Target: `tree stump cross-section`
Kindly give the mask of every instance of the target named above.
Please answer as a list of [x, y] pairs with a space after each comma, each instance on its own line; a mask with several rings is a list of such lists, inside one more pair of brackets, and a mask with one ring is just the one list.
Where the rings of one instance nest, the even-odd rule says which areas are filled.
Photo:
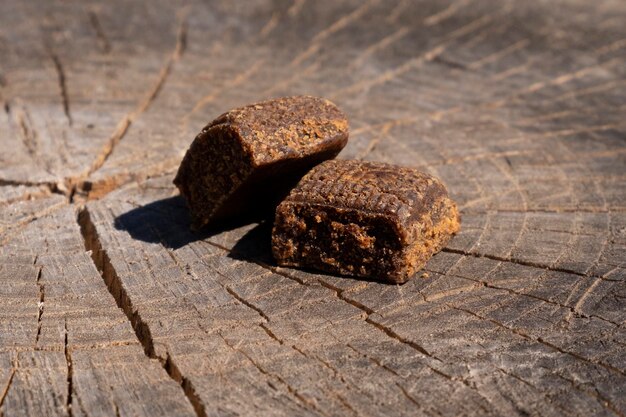
[[[215, 0], [128, 2], [6, 0], [0, 4], [0, 402], [0, 416], [316, 415], [626, 416], [626, 28], [626, 3], [620, 0], [495, 1], [491, 0], [250, 1], [244, 4]], [[190, 233], [188, 211], [171, 180], [194, 135], [210, 120], [228, 109], [275, 96], [309, 94], [333, 99], [351, 119], [350, 141], [339, 157], [386, 162], [419, 168], [442, 179], [461, 209], [463, 230], [409, 283], [399, 286], [275, 266], [270, 250], [271, 220]]]

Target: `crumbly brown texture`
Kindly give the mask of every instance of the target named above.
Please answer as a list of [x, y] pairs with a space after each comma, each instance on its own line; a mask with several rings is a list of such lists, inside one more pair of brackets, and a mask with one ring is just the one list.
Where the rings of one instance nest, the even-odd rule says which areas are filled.
[[192, 215], [192, 227], [198, 228], [219, 219], [237, 216], [254, 211], [272, 210], [306, 172], [321, 161], [335, 157], [346, 144], [348, 137], [348, 123], [344, 114], [331, 101], [309, 96], [294, 96], [265, 101], [232, 110], [220, 116], [206, 126], [193, 141], [182, 162], [174, 182], [189, 204]]
[[456, 205], [448, 196], [446, 188], [438, 179], [416, 170], [379, 163], [339, 160], [331, 160], [320, 164], [308, 173], [277, 208], [272, 238], [273, 254], [279, 264], [285, 266], [311, 267], [330, 272], [377, 279], [398, 283], [405, 282], [421, 269], [431, 256], [442, 248], [460, 228], [460, 220]]

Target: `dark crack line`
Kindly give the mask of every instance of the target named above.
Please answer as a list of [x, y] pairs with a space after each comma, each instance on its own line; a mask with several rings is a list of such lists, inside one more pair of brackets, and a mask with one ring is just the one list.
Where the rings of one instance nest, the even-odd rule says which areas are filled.
[[164, 368], [170, 377], [180, 384], [187, 397], [191, 403], [197, 416], [207, 416], [206, 408], [200, 397], [197, 393], [194, 386], [188, 378], [184, 377], [179, 369], [173, 361], [168, 351], [164, 364]]
[[13, 202], [22, 200], [44, 198], [52, 194], [57, 194], [66, 197], [68, 203], [73, 203], [73, 196], [75, 189], [66, 187], [66, 181], [61, 180], [58, 183], [54, 182], [35, 182], [16, 180], [4, 179], [0, 178], [0, 186], [5, 186], [18, 187], [22, 186], [27, 187], [46, 187], [49, 194], [43, 193], [26, 193], [21, 196], [3, 203], [5, 205]]
[[[15, 374], [17, 370], [15, 366], [12, 369], [10, 374], [6, 385], [0, 397], [0, 408], [1, 409], [8, 394], [12, 384]], [[0, 414], [1, 414], [1, 410], [0, 410]]]
[[64, 354], [66, 359], [67, 371], [67, 392], [66, 407], [69, 417], [72, 417], [73, 414], [72, 409], [73, 383], [73, 366], [72, 362], [71, 351], [68, 346], [68, 337], [67, 318], [64, 323]]
[[22, 140], [22, 142], [28, 153], [33, 159], [37, 159], [39, 143], [38, 142], [38, 136], [36, 130], [32, 126], [32, 122], [29, 114], [24, 108], [22, 111], [16, 112], [15, 118], [19, 126], [19, 130]]
[[401, 375], [399, 374], [393, 369], [389, 367], [377, 359], [357, 349], [349, 343], [347, 343], [346, 346], [351, 349], [358, 354], [363, 356], [380, 367], [386, 370], [392, 374], [396, 376], [401, 377]]
[[395, 384], [400, 390], [405, 397], [412, 403], [420, 409], [423, 409], [421, 405], [414, 397], [409, 394], [405, 387], [404, 387], [399, 383], [395, 383]]
[[319, 362], [327, 368], [332, 372], [334, 377], [338, 379], [345, 384], [346, 384], [345, 378], [340, 374], [338, 370], [334, 368], [331, 364], [315, 355], [310, 355], [300, 348], [294, 344], [290, 347], [294, 350], [300, 353], [304, 357]]
[[445, 58], [441, 56], [437, 56], [433, 58], [433, 62], [435, 62], [453, 69], [464, 70], [462, 71], [467, 71], [469, 70], [468, 66], [463, 63], [457, 62], [450, 59]]
[[50, 57], [54, 63], [55, 69], [57, 73], [60, 92], [62, 100], [63, 109], [68, 122], [69, 126], [72, 126], [73, 122], [72, 117], [70, 112], [69, 97], [67, 89], [67, 83], [65, 71], [63, 66], [58, 56], [54, 53], [50, 51]]
[[159, 360], [169, 377], [180, 385], [184, 394], [194, 409], [198, 417], [207, 417], [205, 407], [190, 380], [182, 376], [177, 366], [167, 351], [165, 358], [156, 354], [154, 343], [149, 326], [142, 318], [138, 310], [133, 305], [107, 253], [103, 248], [88, 209], [84, 208], [78, 214], [78, 221], [86, 250], [91, 253], [92, 260], [119, 308], [125, 313], [147, 357]]
[[[220, 283], [221, 286], [233, 297], [238, 301], [256, 312], [267, 322], [269, 322], [269, 318], [262, 310], [243, 298], [228, 286]], [[220, 275], [222, 274], [218, 272]]]
[[359, 416], [360, 415], [349, 403], [344, 397], [337, 393], [333, 393], [333, 396], [338, 399], [341, 404], [355, 416]]
[[529, 382], [525, 380], [519, 376], [502, 368], [498, 367], [494, 368], [496, 369], [503, 373], [504, 374], [521, 382], [532, 389], [537, 392], [541, 392], [541, 390], [536, 387]]
[[264, 323], [260, 323], [259, 326], [266, 332], [268, 336], [278, 342], [279, 344], [284, 345], [284, 341], [275, 335], [269, 327]]
[[442, 363], [442, 361], [429, 352], [424, 348], [418, 344], [403, 337], [389, 328], [381, 324], [374, 321], [367, 317], [365, 321], [383, 332], [388, 336], [410, 347], [426, 356], [430, 357]]
[[170, 164], [168, 163], [166, 168], [159, 167], [146, 171], [123, 172], [104, 177], [96, 181], [93, 181], [87, 178], [75, 184], [75, 192], [77, 199], [84, 200], [99, 200], [111, 192], [116, 190], [132, 182], [140, 183], [149, 179], [172, 175], [176, 172], [180, 163], [178, 158]]
[[89, 12], [89, 20], [93, 28], [99, 43], [104, 53], [109, 53], [111, 50], [111, 44], [103, 29], [98, 17], [96, 13], [92, 11], [93, 12]]
[[582, 273], [577, 271], [565, 268], [560, 268], [530, 261], [527, 261], [515, 258], [510, 258], [487, 254], [466, 251], [457, 249], [447, 248], [443, 248], [441, 252], [453, 253], [465, 256], [469, 256], [477, 258], [485, 258], [501, 262], [504, 262], [550, 271], [566, 273], [583, 277], [592, 277], [605, 280], [602, 276]]
[[[21, 187], [46, 187], [48, 193], [61, 195], [66, 197], [69, 203], [82, 202], [85, 200], [98, 200], [110, 193], [132, 182], [138, 182], [175, 173], [179, 162], [158, 173], [145, 173], [137, 172], [121, 174], [116, 176], [109, 176], [95, 184], [87, 179], [81, 180], [82, 176], [68, 177], [61, 179], [57, 182], [47, 181], [26, 181], [0, 178], [0, 186]], [[0, 203], [2, 205], [6, 205], [20, 200], [40, 198], [45, 198], [48, 194], [26, 193], [19, 197]], [[95, 188], [94, 186], [104, 184], [106, 186], [99, 188]]]
[[30, 187], [45, 186], [51, 189], [56, 187], [56, 183], [52, 182], [38, 182], [24, 181], [18, 180], [4, 179], [0, 178], [0, 186], [11, 186], [16, 187], [23, 186]]
[[[379, 330], [383, 332], [388, 336], [408, 346], [426, 356], [441, 362], [441, 360], [432, 354], [420, 345], [412, 341], [402, 337], [391, 329], [371, 319], [370, 315], [375, 312], [361, 303], [346, 297], [343, 294], [343, 290], [332, 285], [318, 278], [317, 280], [321, 285], [334, 291], [337, 297], [347, 303], [363, 311], [367, 314], [365, 321]], [[434, 369], [433, 369], [435, 372], [440, 372]]]
[[40, 267], [37, 274], [36, 283], [39, 289], [38, 313], [37, 320], [37, 330], [35, 342], [35, 347], [37, 346], [40, 338], [42, 327], [42, 317], [44, 312], [45, 290], [45, 286], [41, 283], [41, 279], [43, 268], [44, 267]]

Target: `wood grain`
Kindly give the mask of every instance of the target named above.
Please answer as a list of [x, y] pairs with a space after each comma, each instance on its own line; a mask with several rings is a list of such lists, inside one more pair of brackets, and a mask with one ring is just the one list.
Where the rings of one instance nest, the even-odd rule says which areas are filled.
[[[0, 415], [543, 415], [626, 415], [626, 286], [626, 162], [624, 113], [626, 109], [626, 6], [621, 0], [528, 2], [479, 0], [411, 1], [252, 1], [242, 5], [224, 1], [163, 1], [127, 3], [116, 1], [0, 2], [0, 296]], [[401, 287], [276, 267], [269, 252], [270, 221], [191, 234], [188, 211], [170, 181], [194, 135], [207, 122], [229, 108], [289, 93], [331, 97], [351, 118], [351, 140], [339, 157], [390, 162], [422, 169], [441, 178], [462, 210], [463, 230], [427, 264], [424, 275]]]

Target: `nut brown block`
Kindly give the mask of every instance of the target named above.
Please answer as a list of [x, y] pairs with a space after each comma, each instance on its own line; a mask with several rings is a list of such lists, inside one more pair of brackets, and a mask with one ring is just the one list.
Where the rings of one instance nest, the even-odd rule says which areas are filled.
[[277, 98], [232, 110], [220, 116], [204, 128], [193, 141], [180, 166], [174, 182], [190, 206], [193, 228], [199, 228], [215, 220], [273, 209], [306, 172], [321, 161], [335, 157], [346, 144], [348, 137], [348, 123], [344, 114], [332, 103], [324, 99], [307, 96]]
[[449, 199], [446, 188], [438, 179], [416, 170], [379, 163], [339, 160], [331, 160], [318, 165], [306, 175], [277, 208], [272, 237], [272, 251], [279, 265], [287, 266], [310, 267], [329, 272], [377, 279], [398, 283], [405, 282], [421, 269], [431, 256], [442, 248], [460, 227], [460, 220], [455, 203]]

